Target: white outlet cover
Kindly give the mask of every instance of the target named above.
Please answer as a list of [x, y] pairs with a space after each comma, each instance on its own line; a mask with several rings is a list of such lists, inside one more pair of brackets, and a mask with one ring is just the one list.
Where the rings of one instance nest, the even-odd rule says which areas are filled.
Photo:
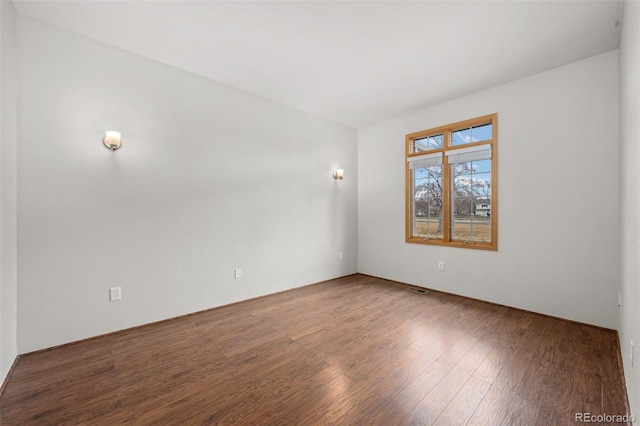
[[109, 289], [109, 299], [110, 301], [114, 301], [121, 300], [122, 295], [121, 288], [122, 287], [115, 287]]

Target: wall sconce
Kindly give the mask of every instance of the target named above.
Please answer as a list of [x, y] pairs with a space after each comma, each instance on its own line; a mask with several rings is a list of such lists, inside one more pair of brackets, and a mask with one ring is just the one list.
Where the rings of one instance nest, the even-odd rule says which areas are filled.
[[117, 131], [106, 131], [105, 136], [103, 140], [105, 146], [113, 151], [117, 150], [121, 145], [121, 133]]
[[342, 169], [337, 169], [333, 171], [333, 178], [337, 180], [343, 180], [343, 176], [344, 170]]

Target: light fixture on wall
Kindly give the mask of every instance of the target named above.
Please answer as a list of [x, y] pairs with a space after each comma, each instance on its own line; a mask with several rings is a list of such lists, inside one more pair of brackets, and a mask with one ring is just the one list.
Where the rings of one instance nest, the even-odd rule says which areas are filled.
[[113, 151], [117, 150], [121, 145], [121, 133], [117, 131], [106, 131], [105, 136], [103, 140], [105, 146]]
[[343, 176], [344, 170], [342, 169], [337, 169], [333, 171], [333, 178], [337, 180], [343, 180]]

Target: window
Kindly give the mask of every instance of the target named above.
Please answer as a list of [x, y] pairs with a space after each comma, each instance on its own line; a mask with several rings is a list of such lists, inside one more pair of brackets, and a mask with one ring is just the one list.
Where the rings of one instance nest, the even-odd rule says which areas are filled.
[[497, 113], [432, 129], [406, 135], [406, 242], [412, 243], [440, 245], [489, 250], [497, 250]]

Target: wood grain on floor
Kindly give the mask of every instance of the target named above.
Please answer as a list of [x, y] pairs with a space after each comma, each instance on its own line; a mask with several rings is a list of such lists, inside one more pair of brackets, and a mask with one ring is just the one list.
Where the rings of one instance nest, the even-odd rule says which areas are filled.
[[616, 332], [434, 291], [423, 294], [409, 291], [406, 285], [362, 275], [354, 275], [150, 325], [124, 331], [20, 357], [0, 399], [0, 425], [44, 424], [141, 425], [223, 424], [275, 425], [329, 424], [350, 425], [459, 425], [574, 424], [576, 413], [627, 415], [628, 409]]

